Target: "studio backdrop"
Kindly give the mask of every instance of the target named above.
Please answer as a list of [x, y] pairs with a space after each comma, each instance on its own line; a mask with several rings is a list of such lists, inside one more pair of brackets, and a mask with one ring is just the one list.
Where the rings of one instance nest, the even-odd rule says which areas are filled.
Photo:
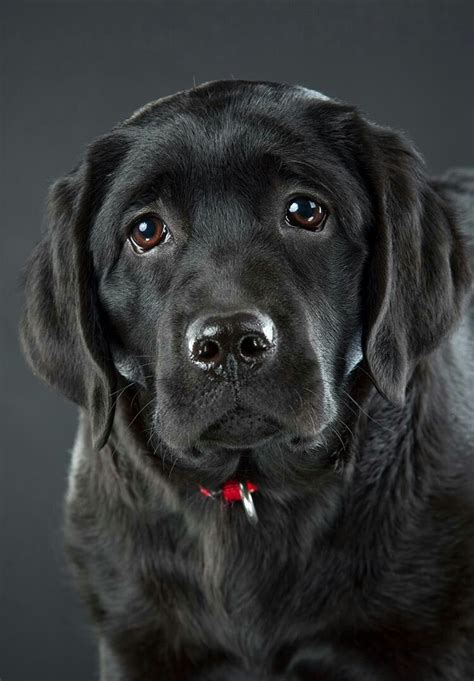
[[86, 144], [146, 102], [213, 79], [253, 79], [297, 83], [358, 106], [370, 119], [405, 131], [415, 142], [435, 175], [448, 167], [473, 164], [472, 3], [468, 0], [271, 0], [173, 2], [39, 2], [2, 4], [1, 73], [2, 131], [2, 315], [1, 338], [2, 366], [0, 530], [1, 597], [0, 612], [0, 677], [2, 681], [83, 681], [97, 678], [97, 652], [63, 558], [61, 531], [62, 507], [78, 410], [33, 377], [18, 349], [18, 322], [22, 304], [21, 269], [41, 234], [46, 194], [51, 182], [74, 167]]

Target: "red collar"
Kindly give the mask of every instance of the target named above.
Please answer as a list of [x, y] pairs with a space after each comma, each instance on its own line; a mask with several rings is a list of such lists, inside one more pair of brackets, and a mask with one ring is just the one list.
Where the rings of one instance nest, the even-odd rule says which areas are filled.
[[[229, 480], [224, 483], [221, 490], [217, 491], [211, 491], [200, 485], [200, 491], [204, 496], [214, 498], [222, 494], [222, 498], [227, 502], [242, 501], [241, 493], [240, 482], [236, 480]], [[248, 492], [252, 493], [258, 490], [258, 486], [248, 480], [246, 483], [246, 488]]]
[[231, 503], [238, 501], [242, 501], [248, 519], [252, 524], [256, 524], [258, 520], [253, 500], [251, 494], [258, 491], [258, 486], [252, 482], [248, 481], [244, 484], [236, 480], [227, 480], [219, 491], [212, 491], [202, 486], [199, 487], [201, 494], [209, 498], [216, 498], [221, 495], [224, 502]]

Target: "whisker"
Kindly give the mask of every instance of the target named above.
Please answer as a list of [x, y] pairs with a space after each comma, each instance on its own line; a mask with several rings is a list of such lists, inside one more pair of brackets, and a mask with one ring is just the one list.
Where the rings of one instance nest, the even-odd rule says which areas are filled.
[[135, 415], [128, 425], [128, 427], [130, 427], [142, 412], [155, 400], [155, 397], [152, 397]]
[[128, 388], [134, 385], [134, 383], [133, 381], [129, 383], [126, 386], [115, 391], [109, 393], [109, 397], [111, 397], [111, 398], [120, 393], [120, 395]]
[[336, 415], [336, 417], [335, 417], [349, 432], [353, 438], [355, 437], [353, 432], [350, 428], [341, 418]]
[[374, 423], [381, 428], [389, 432], [394, 432], [393, 429], [389, 428], [376, 420], [362, 408], [360, 404], [344, 389], [342, 389], [344, 393], [358, 408], [362, 413]]
[[342, 438], [338, 431], [332, 426], [329, 423], [328, 426], [335, 435], [337, 436], [341, 443], [344, 452], [346, 451], [346, 447]]
[[178, 459], [178, 455], [176, 455], [173, 462], [170, 470], [168, 476], [169, 479], [171, 479], [171, 475], [176, 464]]
[[[351, 374], [352, 372], [353, 371], [358, 370], [364, 373], [371, 381], [373, 384], [373, 378], [369, 372], [361, 365], [362, 357], [361, 359], [351, 370]], [[334, 355], [335, 359], [344, 360], [342, 361], [347, 361], [347, 356], [341, 355]]]
[[319, 436], [322, 440], [326, 451], [326, 453], [329, 457], [329, 451], [327, 441], [323, 433], [320, 433]]

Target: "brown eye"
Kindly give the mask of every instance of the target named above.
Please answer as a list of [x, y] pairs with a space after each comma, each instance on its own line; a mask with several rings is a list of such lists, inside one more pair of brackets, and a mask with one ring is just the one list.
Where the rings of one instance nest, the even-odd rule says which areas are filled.
[[325, 220], [327, 216], [327, 210], [320, 204], [309, 197], [299, 196], [294, 198], [288, 203], [286, 211], [286, 222], [292, 226], [314, 231], [322, 229]]
[[151, 249], [166, 239], [168, 232], [166, 225], [161, 219], [155, 216], [144, 216], [134, 223], [130, 233], [130, 240], [135, 250], [140, 253]]

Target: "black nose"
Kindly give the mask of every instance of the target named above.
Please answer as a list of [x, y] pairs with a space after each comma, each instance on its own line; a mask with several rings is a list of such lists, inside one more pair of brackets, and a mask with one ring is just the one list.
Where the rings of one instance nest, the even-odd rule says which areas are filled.
[[265, 314], [251, 312], [240, 311], [224, 314], [217, 314], [199, 318], [192, 322], [188, 328], [186, 335], [187, 347], [191, 361], [202, 369], [224, 370], [232, 359], [240, 365], [254, 367], [263, 363], [273, 354], [276, 348], [276, 332], [272, 320]]

